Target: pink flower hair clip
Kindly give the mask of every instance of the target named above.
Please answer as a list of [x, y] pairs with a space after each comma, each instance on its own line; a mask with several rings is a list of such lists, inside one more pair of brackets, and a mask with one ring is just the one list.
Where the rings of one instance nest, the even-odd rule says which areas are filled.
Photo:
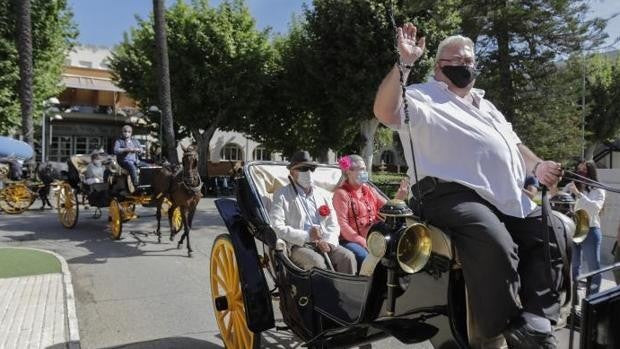
[[352, 164], [352, 162], [350, 156], [346, 155], [345, 155], [338, 160], [338, 164], [341, 170], [346, 171], [350, 169]]

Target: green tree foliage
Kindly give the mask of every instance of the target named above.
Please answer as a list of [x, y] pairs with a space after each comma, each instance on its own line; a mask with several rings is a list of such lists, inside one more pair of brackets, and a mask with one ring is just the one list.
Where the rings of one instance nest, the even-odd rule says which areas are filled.
[[[477, 85], [487, 91], [487, 98], [495, 103], [509, 121], [513, 122], [524, 143], [532, 145], [533, 150], [543, 156], [551, 156], [563, 158], [578, 145], [579, 137], [571, 138], [578, 133], [579, 123], [574, 123], [576, 102], [574, 86], [562, 85], [564, 78], [555, 76], [559, 59], [577, 50], [599, 47], [607, 36], [603, 31], [606, 25], [606, 20], [599, 18], [584, 20], [588, 7], [588, 0], [561, 0], [501, 1], [476, 0], [462, 2], [462, 32], [476, 42], [477, 60], [482, 73], [478, 79]], [[553, 151], [563, 139], [569, 143], [561, 143], [564, 149]]]
[[[172, 109], [176, 123], [191, 131], [199, 146], [201, 174], [205, 174], [209, 142], [216, 129], [243, 129], [258, 109], [259, 94], [266, 82], [273, 57], [273, 51], [268, 40], [268, 32], [258, 31], [246, 5], [243, 1], [225, 1], [216, 8], [210, 7], [207, 0], [195, 0], [190, 5], [180, 0], [167, 10], [166, 17], [170, 69]], [[157, 100], [157, 81], [154, 70], [154, 33], [151, 19], [138, 19], [137, 25], [113, 53], [110, 65], [116, 82], [144, 106], [154, 105]]]
[[[72, 20], [72, 13], [68, 7], [66, 0], [31, 0], [32, 41], [34, 74], [33, 79], [33, 95], [34, 99], [33, 112], [35, 118], [42, 115], [43, 101], [61, 92], [63, 88], [60, 83], [60, 78], [65, 57], [70, 49], [74, 44], [78, 32]], [[18, 65], [18, 54], [16, 44], [16, 13], [15, 2], [11, 0], [0, 0], [0, 133], [14, 132], [21, 123], [18, 93], [19, 72]]]
[[[272, 113], [264, 113], [261, 118], [273, 118], [280, 127], [269, 130], [255, 129], [248, 132], [261, 140], [284, 137], [289, 144], [274, 143], [273, 148], [282, 148], [287, 154], [293, 149], [305, 148], [315, 155], [323, 155], [328, 149], [343, 150], [352, 150], [357, 153], [365, 153], [366, 162], [371, 162], [373, 138], [378, 124], [372, 112], [372, 106], [377, 87], [382, 79], [396, 61], [394, 49], [394, 32], [388, 15], [389, 11], [385, 1], [362, 0], [314, 0], [312, 8], [306, 8], [303, 19], [293, 25], [289, 36], [281, 39], [276, 43], [282, 68], [273, 82], [273, 89], [279, 98], [272, 101]], [[430, 48], [436, 47], [438, 40], [455, 30], [459, 19], [454, 7], [455, 0], [441, 2], [431, 1], [404, 2], [395, 4], [394, 13], [398, 25], [412, 20], [426, 33]], [[418, 81], [424, 79], [432, 65], [429, 59], [434, 53], [432, 48], [410, 77]]]
[[616, 136], [620, 128], [620, 55], [614, 58], [604, 55], [598, 54], [590, 57], [586, 62], [586, 104], [587, 108], [586, 119], [586, 128], [590, 133], [588, 140], [593, 143], [607, 140]]

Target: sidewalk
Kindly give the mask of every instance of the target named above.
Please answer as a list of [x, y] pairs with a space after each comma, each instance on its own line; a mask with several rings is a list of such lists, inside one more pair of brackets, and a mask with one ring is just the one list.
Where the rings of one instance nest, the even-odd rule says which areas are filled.
[[25, 248], [0, 248], [0, 349], [29, 348], [80, 349], [80, 344], [78, 326], [71, 275], [66, 262], [64, 258], [50, 251]]

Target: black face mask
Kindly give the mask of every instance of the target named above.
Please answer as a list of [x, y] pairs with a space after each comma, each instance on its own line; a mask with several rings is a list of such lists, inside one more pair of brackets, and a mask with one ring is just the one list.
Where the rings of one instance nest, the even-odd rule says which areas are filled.
[[442, 72], [453, 84], [459, 88], [463, 88], [470, 84], [474, 80], [475, 80], [479, 73], [474, 67], [464, 65], [458, 66], [453, 66], [447, 65], [440, 68]]

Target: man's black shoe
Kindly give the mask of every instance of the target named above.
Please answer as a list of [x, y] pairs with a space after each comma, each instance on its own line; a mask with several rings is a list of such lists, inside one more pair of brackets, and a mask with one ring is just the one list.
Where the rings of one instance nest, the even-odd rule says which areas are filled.
[[509, 349], [555, 349], [557, 346], [557, 341], [552, 332], [545, 333], [536, 331], [529, 326], [522, 320], [513, 321], [503, 333]]

